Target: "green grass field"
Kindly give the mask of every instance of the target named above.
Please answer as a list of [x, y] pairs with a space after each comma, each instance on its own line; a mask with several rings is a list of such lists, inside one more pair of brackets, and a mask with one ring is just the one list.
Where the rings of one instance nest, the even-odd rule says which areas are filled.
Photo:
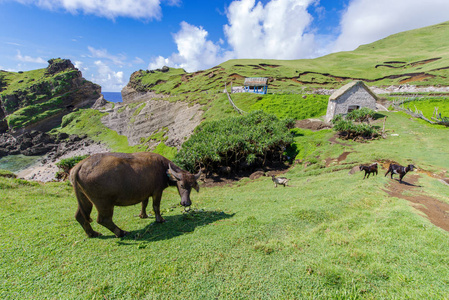
[[[176, 190], [171, 187], [164, 192], [161, 209], [167, 222], [153, 225], [154, 219], [138, 219], [139, 206], [116, 207], [114, 221], [132, 234], [122, 239], [114, 238], [112, 233], [94, 222], [93, 227], [105, 235], [100, 238], [88, 239], [74, 217], [77, 204], [69, 183], [54, 183], [42, 184], [0, 177], [0, 224], [1, 228], [0, 299], [277, 299], [445, 299], [449, 293], [449, 233], [435, 226], [406, 200], [391, 197], [384, 191], [391, 179], [383, 176], [384, 169], [376, 176], [362, 181], [363, 174], [347, 175], [352, 166], [377, 160], [393, 160], [403, 164], [414, 163], [420, 170], [405, 177], [405, 181], [413, 176], [419, 176], [418, 187], [406, 193], [421, 193], [449, 203], [449, 188], [422, 171], [440, 174], [449, 169], [447, 157], [447, 128], [430, 126], [401, 113], [389, 112], [386, 125], [389, 134], [388, 138], [364, 143], [341, 141], [345, 144], [331, 144], [327, 139], [333, 135], [329, 130], [317, 133], [298, 130], [294, 140], [301, 145], [312, 145], [309, 152], [305, 151], [304, 158], [316, 158], [306, 167], [299, 163], [284, 175], [290, 179], [291, 186], [274, 188], [270, 178], [262, 177], [253, 181], [245, 179], [228, 186], [205, 188], [192, 195], [193, 206], [191, 212], [183, 213]], [[351, 152], [344, 161], [324, 167], [324, 160], [337, 157], [344, 152]]]

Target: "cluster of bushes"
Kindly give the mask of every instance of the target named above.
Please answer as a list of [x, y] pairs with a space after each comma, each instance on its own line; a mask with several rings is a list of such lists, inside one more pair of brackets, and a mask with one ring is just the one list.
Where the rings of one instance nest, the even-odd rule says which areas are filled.
[[56, 165], [60, 170], [56, 173], [55, 177], [60, 180], [66, 180], [68, 177], [71, 169], [79, 162], [84, 159], [88, 157], [90, 155], [83, 155], [81, 156], [76, 156], [60, 160]]
[[230, 168], [234, 171], [262, 166], [268, 164], [274, 160], [278, 161], [283, 159], [283, 154], [286, 149], [293, 141], [293, 137], [289, 130], [294, 124], [292, 119], [280, 120], [276, 116], [259, 111], [255, 111], [239, 117], [232, 117], [217, 121], [204, 122], [198, 127], [188, 141], [185, 142], [175, 158], [175, 163], [192, 172], [199, 166], [203, 166], [210, 172], [218, 171], [224, 167]]
[[362, 108], [358, 110], [354, 110], [346, 115], [346, 118], [341, 115], [337, 115], [332, 121], [334, 125], [334, 130], [338, 131], [343, 138], [350, 139], [356, 139], [360, 137], [366, 139], [371, 139], [377, 137], [379, 134], [379, 129], [369, 124], [369, 120], [374, 118], [375, 113], [372, 109], [366, 108]]

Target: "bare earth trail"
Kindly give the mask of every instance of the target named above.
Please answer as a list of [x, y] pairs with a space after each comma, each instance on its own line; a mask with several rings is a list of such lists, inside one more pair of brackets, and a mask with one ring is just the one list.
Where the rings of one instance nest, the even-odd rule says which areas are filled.
[[[414, 208], [426, 214], [431, 223], [449, 232], [449, 204], [443, 202], [434, 198], [421, 194], [416, 190], [421, 186], [417, 185], [420, 175], [416, 174], [410, 175], [406, 177], [402, 184], [398, 179], [391, 180], [384, 191], [392, 197], [408, 200]], [[405, 190], [413, 193], [413, 196], [408, 195], [404, 195]]]

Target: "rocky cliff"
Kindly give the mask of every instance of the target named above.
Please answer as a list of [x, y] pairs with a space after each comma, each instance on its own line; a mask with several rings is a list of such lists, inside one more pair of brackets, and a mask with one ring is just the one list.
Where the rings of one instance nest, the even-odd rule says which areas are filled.
[[101, 95], [101, 87], [83, 78], [81, 73], [69, 60], [63, 59], [50, 59], [48, 68], [24, 72], [1, 72], [0, 81], [0, 133], [8, 131], [12, 133], [17, 134], [34, 130], [47, 131], [59, 125], [63, 116], [80, 107], [92, 106]]
[[129, 145], [144, 144], [148, 145], [150, 150], [157, 146], [162, 141], [168, 146], [179, 148], [184, 141], [192, 134], [195, 127], [199, 125], [202, 119], [203, 111], [200, 104], [191, 105], [185, 102], [170, 102], [166, 100], [155, 100], [150, 96], [145, 102], [145, 95], [139, 95], [142, 102], [138, 103], [119, 105], [111, 109], [105, 111], [109, 113], [102, 118], [102, 123], [109, 128], [116, 131], [121, 135], [127, 136]]

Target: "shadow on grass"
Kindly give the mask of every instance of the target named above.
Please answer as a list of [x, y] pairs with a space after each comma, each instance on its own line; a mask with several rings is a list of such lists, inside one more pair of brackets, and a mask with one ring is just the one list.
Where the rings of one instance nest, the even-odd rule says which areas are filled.
[[405, 182], [407, 181], [402, 181], [402, 182], [398, 179], [394, 178], [394, 180], [395, 180], [400, 184], [406, 185], [408, 186], [419, 187], [423, 187], [420, 185], [416, 185], [411, 183]]
[[133, 243], [128, 243], [128, 241], [143, 241], [152, 242], [170, 239], [175, 237], [194, 232], [195, 228], [213, 223], [219, 220], [227, 219], [232, 217], [236, 214], [228, 214], [221, 211], [214, 211], [195, 210], [178, 215], [165, 217], [166, 222], [162, 224], [154, 222], [139, 230], [132, 231], [117, 243], [123, 245], [135, 244]]

